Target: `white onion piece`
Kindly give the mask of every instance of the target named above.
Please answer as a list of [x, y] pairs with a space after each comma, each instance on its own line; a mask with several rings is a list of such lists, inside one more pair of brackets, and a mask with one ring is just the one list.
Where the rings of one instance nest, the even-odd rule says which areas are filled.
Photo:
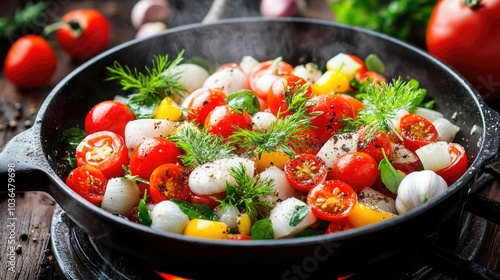
[[260, 111], [262, 112], [258, 112], [252, 116], [253, 127], [256, 129], [267, 130], [274, 121], [276, 121], [276, 116], [273, 114], [269, 112], [264, 112]]
[[293, 69], [292, 74], [303, 79], [311, 84], [315, 83], [322, 75], [322, 71], [318, 69], [315, 64], [311, 63], [308, 63], [304, 65], [298, 65]]
[[185, 214], [182, 211], [177, 204], [169, 200], [164, 200], [155, 205], [153, 209], [150, 214], [152, 222], [151, 227], [155, 229], [167, 232], [182, 234], [185, 228], [189, 221], [189, 217]]
[[400, 119], [405, 115], [410, 113], [406, 110], [398, 110], [395, 114], [394, 118], [391, 119], [392, 124], [394, 128], [398, 129], [400, 124]]
[[127, 103], [129, 100], [129, 98], [121, 95], [115, 95], [113, 100], [115, 101], [123, 104], [127, 104]]
[[135, 38], [143, 38], [151, 36], [158, 34], [167, 29], [167, 25], [165, 23], [161, 22], [149, 22], [141, 25], [136, 33]]
[[171, 121], [167, 120], [153, 119], [136, 119], [138, 120], [129, 121], [125, 128], [125, 141], [126, 145], [129, 150], [133, 150], [138, 144], [144, 140], [149, 138], [160, 137], [166, 137], [172, 133], [177, 124], [176, 122]]
[[260, 12], [263, 17], [290, 17], [297, 16], [299, 12], [299, 8], [296, 0], [262, 0], [260, 6]]
[[444, 117], [442, 113], [438, 111], [426, 108], [420, 107], [419, 107], [415, 110], [414, 114], [421, 116], [427, 119], [432, 122], [437, 119], [442, 118]]
[[269, 92], [270, 89], [274, 81], [278, 80], [278, 76], [270, 73], [269, 74], [265, 74], [258, 78], [258, 79], [255, 84], [255, 86], [259, 91], [264, 92]]
[[[306, 203], [301, 200], [292, 197], [285, 200], [277, 204], [277, 206], [271, 210], [270, 214], [270, 218], [272, 223], [272, 227], [274, 231], [274, 237], [275, 239], [287, 237], [302, 231], [317, 221], [317, 219], [310, 209], [310, 208]], [[290, 225], [290, 221], [294, 213], [299, 206], [304, 206], [309, 207], [309, 211], [305, 218], [298, 224], [294, 226]]]
[[254, 176], [255, 169], [254, 162], [249, 159], [241, 157], [231, 157], [233, 158], [218, 159], [213, 161], [196, 167], [191, 173], [189, 177], [189, 186], [192, 192], [199, 195], [211, 195], [226, 191], [226, 183], [234, 184], [236, 183], [230, 172], [230, 168], [240, 168], [240, 165], [245, 166], [247, 175], [251, 177]]
[[200, 88], [209, 76], [209, 72], [204, 68], [196, 64], [188, 63], [184, 63], [175, 66], [167, 72], [163, 73], [166, 75], [178, 75], [179, 79], [179, 83], [183, 85], [188, 93], [190, 93], [199, 88]]
[[137, 206], [140, 200], [140, 190], [136, 182], [132, 180], [120, 177], [117, 178], [112, 178], [108, 181], [101, 205], [101, 209], [102, 208], [109, 212], [122, 215], [128, 215], [135, 206]]
[[231, 229], [237, 229], [238, 225], [238, 221], [240, 214], [240, 212], [237, 207], [232, 205], [228, 205], [222, 209], [218, 206], [215, 210], [216, 215], [219, 217], [219, 221], [224, 223]]
[[221, 88], [228, 95], [232, 93], [236, 92], [242, 89], [247, 88], [247, 81], [246, 76], [243, 71], [237, 68], [225, 68], [218, 71], [209, 76], [205, 81], [202, 86], [206, 88]]
[[362, 65], [355, 60], [349, 55], [344, 53], [339, 53], [330, 59], [326, 62], [326, 66], [327, 70], [334, 70], [339, 72], [347, 76], [349, 80], [353, 78], [357, 72], [361, 69]]
[[430, 143], [416, 150], [415, 152], [418, 156], [421, 162], [424, 169], [429, 170], [437, 171], [443, 169], [447, 167], [451, 164], [451, 158], [448, 147], [448, 143], [444, 141], [440, 141], [436, 142]]
[[270, 197], [265, 197], [265, 200], [272, 206], [276, 206], [277, 203], [291, 197], [295, 197], [297, 193], [295, 189], [291, 186], [286, 178], [284, 171], [279, 168], [275, 166], [271, 166], [260, 173], [259, 175], [261, 179], [271, 179], [273, 182], [272, 186], [274, 192], [274, 196]]
[[336, 159], [342, 155], [351, 152], [356, 152], [357, 148], [359, 137], [357, 133], [345, 133], [341, 134], [336, 134], [331, 137], [321, 148], [317, 154], [317, 156], [323, 160], [329, 168], [331, 168]]
[[429, 200], [446, 191], [448, 188], [446, 181], [440, 176], [433, 171], [429, 170], [423, 170], [410, 173], [402, 180], [399, 186], [395, 204], [399, 214], [402, 214], [421, 205]]
[[248, 75], [253, 68], [259, 64], [259, 61], [254, 58], [251, 56], [244, 56], [241, 61], [240, 64], [240, 66], [245, 75]]
[[391, 146], [392, 152], [389, 158], [390, 163], [406, 164], [410, 164], [418, 161], [419, 159], [415, 153], [405, 147], [401, 144], [393, 143], [391, 141]]
[[388, 212], [396, 214], [398, 213], [396, 209], [395, 203], [395, 199], [390, 197], [386, 196], [380, 192], [368, 187], [362, 190], [358, 196], [359, 201], [369, 206], [377, 208], [382, 210]]
[[453, 141], [457, 133], [460, 131], [460, 127], [450, 122], [448, 119], [444, 118], [438, 118], [432, 122], [438, 132], [438, 140], [449, 142]]
[[172, 14], [172, 10], [170, 6], [168, 1], [162, 0], [140, 0], [132, 7], [131, 14], [131, 21], [133, 26], [137, 29], [144, 24], [150, 22], [166, 22]]

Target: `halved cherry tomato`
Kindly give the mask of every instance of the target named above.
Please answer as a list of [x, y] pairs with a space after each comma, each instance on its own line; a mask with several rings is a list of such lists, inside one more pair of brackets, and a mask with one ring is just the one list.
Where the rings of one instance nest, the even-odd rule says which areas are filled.
[[153, 138], [148, 138], [139, 143], [132, 152], [129, 163], [131, 175], [136, 175], [143, 179], [148, 180], [155, 169], [159, 166], [165, 163], [180, 163], [179, 154], [180, 156], [180, 151], [174, 142], [162, 137], [157, 137]]
[[348, 117], [352, 118], [354, 116], [353, 111], [348, 101], [344, 99], [336, 94], [327, 94], [323, 95], [314, 96], [310, 99], [312, 106], [307, 111], [311, 113], [316, 112], [322, 113], [310, 121], [310, 124], [315, 127], [314, 131], [319, 140], [323, 143], [326, 143], [331, 136], [343, 128], [342, 120], [344, 117]]
[[122, 103], [112, 100], [107, 100], [97, 103], [87, 114], [85, 120], [85, 133], [90, 134], [99, 131], [103, 131], [105, 130], [115, 132], [124, 138], [124, 133], [126, 124], [130, 121], [137, 119], [133, 113], [128, 106]]
[[307, 192], [320, 183], [324, 182], [328, 174], [328, 168], [323, 160], [314, 154], [302, 153], [288, 159], [285, 164], [283, 169], [287, 180], [293, 188], [299, 191]]
[[241, 112], [241, 114], [233, 110], [228, 104], [224, 105], [218, 106], [211, 111], [206, 118], [205, 121], [204, 127], [207, 132], [214, 134], [219, 135], [226, 138], [233, 134], [238, 128], [250, 130], [252, 129], [252, 123], [253, 125], [252, 117], [245, 111]]
[[344, 219], [348, 216], [352, 208], [357, 202], [357, 193], [347, 184], [338, 180], [327, 180], [319, 184], [309, 191], [307, 198], [307, 203], [311, 208], [311, 210], [318, 219], [329, 221], [336, 221]]
[[194, 193], [191, 192], [190, 199], [189, 197], [189, 202], [195, 204], [200, 204], [205, 205], [211, 208], [215, 208], [221, 204], [215, 199], [221, 200], [225, 197], [226, 193], [224, 192], [219, 193], [210, 195], [198, 195]]
[[341, 219], [337, 221], [332, 221], [328, 226], [325, 232], [325, 234], [329, 234], [343, 231], [355, 228], [347, 219]]
[[430, 143], [438, 141], [438, 133], [435, 127], [432, 122], [425, 118], [421, 116], [414, 114], [410, 113], [403, 116], [400, 121], [400, 133], [403, 139], [404, 146], [413, 152], [419, 148]]
[[284, 75], [276, 79], [272, 84], [268, 93], [267, 98], [267, 105], [269, 109], [274, 115], [278, 115], [278, 111], [280, 117], [282, 118], [293, 113], [288, 110], [288, 106], [286, 103], [286, 98], [292, 96], [296, 88], [301, 87], [305, 87], [306, 92], [305, 95], [306, 97], [310, 96], [312, 92], [311, 88], [305, 80], [297, 76], [290, 74]]
[[253, 67], [247, 77], [249, 87], [258, 97], [263, 99], [267, 99], [267, 95], [272, 84], [280, 75], [292, 73], [294, 67], [288, 63], [283, 61], [267, 60], [269, 61], [264, 61]]
[[468, 167], [468, 161], [466, 152], [463, 146], [457, 143], [448, 143], [448, 150], [451, 157], [451, 165], [441, 170], [436, 171], [437, 174], [444, 178], [449, 186], [459, 179], [463, 175]]
[[184, 201], [188, 201], [191, 194], [188, 183], [189, 172], [186, 168], [178, 164], [170, 163], [166, 163], [155, 168], [150, 177], [149, 183], [150, 181], [149, 193], [154, 203], [158, 203], [164, 200], [176, 199]]
[[55, 53], [51, 46], [43, 37], [36, 35], [27, 35], [20, 38], [12, 44], [6, 55], [3, 68], [6, 78], [17, 87], [22, 88], [31, 88], [43, 86], [48, 84], [56, 71], [57, 65], [57, 58]]
[[96, 168], [90, 165], [83, 165], [77, 167], [70, 172], [66, 179], [65, 183], [73, 190], [85, 199], [93, 204], [98, 205], [102, 202], [103, 198], [106, 188], [108, 180], [104, 174]]
[[194, 121], [200, 125], [204, 125], [205, 120], [208, 115], [214, 108], [218, 106], [227, 104], [226, 100], [225, 100], [227, 96], [224, 91], [220, 88], [200, 88], [191, 93], [192, 98], [189, 103], [187, 108], [188, 110], [188, 120]]
[[330, 179], [334, 179], [342, 181], [348, 184], [359, 194], [364, 188], [373, 186], [379, 175], [378, 168], [378, 163], [369, 154], [362, 152], [350, 152], [339, 157], [333, 164], [331, 168]]
[[98, 169], [108, 178], [120, 177], [124, 175], [123, 165], [127, 165], [129, 160], [127, 148], [122, 137], [114, 132], [108, 131], [100, 131], [87, 135], [76, 148], [76, 157], [77, 165], [80, 166], [88, 164]]
[[95, 9], [77, 9], [64, 14], [60, 21], [68, 24], [65, 25], [57, 31], [57, 40], [62, 49], [68, 53], [72, 57], [79, 60], [87, 59], [105, 50], [110, 40], [111, 26], [107, 18]]
[[388, 159], [392, 153], [391, 140], [387, 134], [380, 131], [374, 133], [367, 138], [367, 134], [366, 130], [362, 128], [358, 132], [359, 140], [357, 150], [361, 152], [365, 152], [373, 157], [377, 163], [381, 161], [384, 157], [384, 152]]

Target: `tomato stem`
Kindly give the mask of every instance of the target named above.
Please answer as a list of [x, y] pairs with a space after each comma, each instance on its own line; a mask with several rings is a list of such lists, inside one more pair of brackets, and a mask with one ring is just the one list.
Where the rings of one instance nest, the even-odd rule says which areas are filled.
[[83, 29], [79, 23], [75, 20], [71, 20], [67, 22], [59, 21], [56, 22], [46, 26], [43, 31], [43, 36], [46, 37], [50, 34], [66, 26], [68, 26], [73, 30], [75, 38], [80, 37], [83, 32]]
[[462, 0], [463, 4], [467, 6], [472, 9], [477, 8], [480, 4], [481, 0]]

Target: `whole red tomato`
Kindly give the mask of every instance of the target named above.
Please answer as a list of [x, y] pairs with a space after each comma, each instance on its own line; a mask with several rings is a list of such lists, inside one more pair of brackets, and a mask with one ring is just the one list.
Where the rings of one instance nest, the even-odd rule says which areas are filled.
[[68, 23], [57, 31], [57, 39], [60, 47], [68, 53], [72, 58], [79, 60], [85, 60], [103, 51], [109, 43], [111, 31], [111, 26], [106, 17], [97, 11], [92, 9], [77, 9], [67, 13], [61, 18], [61, 22]]
[[426, 41], [428, 52], [461, 73], [481, 94], [484, 99], [491, 101], [500, 99], [500, 47], [500, 1], [494, 0], [467, 1], [463, 0], [440, 0], [434, 8], [429, 21], [426, 33]]
[[122, 103], [112, 100], [106, 100], [96, 104], [87, 114], [85, 120], [85, 130], [87, 134], [105, 130], [115, 132], [124, 138], [124, 133], [126, 125], [129, 121], [137, 119], [133, 113], [128, 106]]
[[94, 204], [98, 205], [102, 202], [103, 198], [106, 188], [108, 180], [102, 172], [96, 168], [90, 165], [83, 165], [77, 167], [70, 172], [66, 179], [65, 183], [72, 189], [85, 199]]
[[57, 68], [57, 59], [54, 51], [48, 42], [43, 37], [36, 35], [27, 35], [20, 38], [12, 44], [6, 56], [4, 64], [4, 72], [7, 79], [19, 88], [31, 88], [43, 86], [49, 83]]
[[129, 165], [131, 174], [136, 175], [145, 180], [149, 180], [154, 170], [159, 166], [166, 163], [180, 163], [179, 154], [180, 156], [180, 151], [177, 147], [174, 142], [162, 137], [156, 137], [154, 138], [148, 138], [144, 140], [135, 147], [130, 156], [130, 160]]

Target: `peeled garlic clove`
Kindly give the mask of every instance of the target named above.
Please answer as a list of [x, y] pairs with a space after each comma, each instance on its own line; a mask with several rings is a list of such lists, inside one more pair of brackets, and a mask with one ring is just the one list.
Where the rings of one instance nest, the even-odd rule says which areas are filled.
[[143, 38], [155, 35], [167, 29], [167, 25], [165, 23], [161, 22], [149, 22], [141, 25], [138, 30], [135, 36], [135, 38]]
[[169, 3], [165, 0], [141, 0], [136, 3], [132, 9], [131, 14], [131, 21], [133, 26], [137, 29], [142, 25], [148, 22], [166, 22], [170, 17], [172, 13], [172, 10]]

